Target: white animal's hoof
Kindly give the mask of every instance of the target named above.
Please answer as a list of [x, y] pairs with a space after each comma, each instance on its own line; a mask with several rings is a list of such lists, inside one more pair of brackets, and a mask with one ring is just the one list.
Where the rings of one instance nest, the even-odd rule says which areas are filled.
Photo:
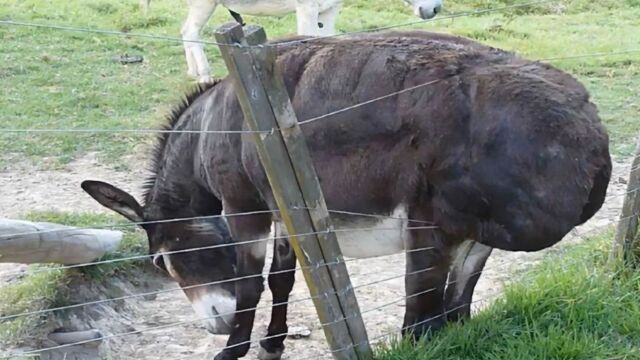
[[213, 82], [213, 78], [209, 75], [202, 75], [197, 78], [197, 82], [201, 84], [206, 84], [211, 83]]
[[281, 350], [277, 350], [276, 352], [272, 353], [269, 352], [265, 349], [261, 347], [260, 346], [258, 355], [258, 359], [263, 360], [277, 360], [281, 358], [283, 351]]

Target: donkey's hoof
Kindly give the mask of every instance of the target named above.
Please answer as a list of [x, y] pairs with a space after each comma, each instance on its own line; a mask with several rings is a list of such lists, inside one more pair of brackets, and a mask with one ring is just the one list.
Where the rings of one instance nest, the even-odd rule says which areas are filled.
[[258, 359], [263, 360], [280, 360], [283, 353], [284, 348], [280, 348], [276, 349], [271, 352], [264, 348], [264, 347], [260, 346], [258, 355]]
[[405, 325], [402, 331], [403, 337], [408, 338], [412, 341], [416, 342], [424, 338], [427, 339], [444, 327], [446, 323], [446, 318], [445, 313], [441, 315], [427, 320], [419, 321], [415, 322], [414, 325], [408, 326]]

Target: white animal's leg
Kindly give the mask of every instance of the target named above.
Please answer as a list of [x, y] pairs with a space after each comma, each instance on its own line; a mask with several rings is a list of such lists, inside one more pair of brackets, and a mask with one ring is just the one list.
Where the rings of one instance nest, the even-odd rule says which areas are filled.
[[298, 0], [296, 7], [296, 15], [298, 36], [299, 35], [318, 36], [322, 32], [318, 25], [319, 13], [319, 7], [315, 1], [311, 0]]
[[334, 6], [330, 8], [319, 14], [318, 18], [318, 22], [323, 25], [319, 30], [319, 35], [325, 36], [336, 35], [336, 22], [337, 18], [340, 8], [341, 4], [339, 3]]
[[182, 38], [184, 42], [184, 46], [189, 75], [197, 79], [198, 82], [207, 82], [211, 81], [210, 71], [210, 67], [204, 51], [204, 44], [197, 42], [189, 42], [192, 41], [200, 41], [200, 32], [208, 20], [211, 16], [217, 5], [217, 0], [188, 0], [189, 9], [187, 18], [181, 30]]

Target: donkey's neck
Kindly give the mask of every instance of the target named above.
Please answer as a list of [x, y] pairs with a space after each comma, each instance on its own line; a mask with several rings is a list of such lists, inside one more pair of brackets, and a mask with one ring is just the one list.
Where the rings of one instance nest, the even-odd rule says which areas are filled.
[[160, 141], [165, 143], [158, 144], [145, 197], [145, 204], [154, 204], [164, 208], [180, 209], [188, 206], [191, 200], [194, 183], [193, 157], [195, 144], [197, 143], [197, 135], [188, 132], [191, 126], [188, 121], [183, 124], [178, 123], [172, 130], [187, 132], [171, 133]]
[[153, 152], [151, 173], [145, 186], [145, 205], [156, 207], [164, 214], [173, 216], [189, 214], [202, 215], [218, 215], [221, 210], [221, 203], [202, 186], [205, 182], [198, 178], [199, 172], [195, 170], [197, 148], [200, 136], [202, 117], [198, 116], [206, 102], [207, 92], [218, 82], [199, 87], [186, 96], [183, 102], [173, 109], [170, 115], [165, 129], [169, 130], [160, 137]]

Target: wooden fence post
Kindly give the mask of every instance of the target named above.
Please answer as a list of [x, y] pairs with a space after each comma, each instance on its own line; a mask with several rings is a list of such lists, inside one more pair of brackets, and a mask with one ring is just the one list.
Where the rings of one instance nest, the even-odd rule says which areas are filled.
[[636, 149], [635, 156], [631, 166], [631, 170], [627, 187], [627, 191], [617, 228], [612, 253], [613, 258], [622, 259], [626, 265], [638, 265], [640, 262], [640, 249], [637, 238], [640, 208], [640, 139], [639, 137]]
[[[236, 93], [245, 116], [245, 120], [251, 130], [268, 132], [263, 134], [255, 133], [254, 137], [259, 157], [267, 175], [283, 221], [287, 228], [292, 246], [302, 267], [304, 276], [312, 297], [327, 340], [336, 359], [371, 359], [371, 350], [359, 308], [335, 234], [316, 173], [303, 135], [300, 129], [281, 75], [275, 64], [276, 50], [273, 46], [252, 46], [266, 43], [266, 35], [263, 28], [249, 25], [244, 29], [234, 22], [221, 26], [216, 32], [217, 43], [243, 46], [220, 45], [220, 50], [235, 86]], [[312, 236], [297, 236], [305, 233], [318, 233]]]

